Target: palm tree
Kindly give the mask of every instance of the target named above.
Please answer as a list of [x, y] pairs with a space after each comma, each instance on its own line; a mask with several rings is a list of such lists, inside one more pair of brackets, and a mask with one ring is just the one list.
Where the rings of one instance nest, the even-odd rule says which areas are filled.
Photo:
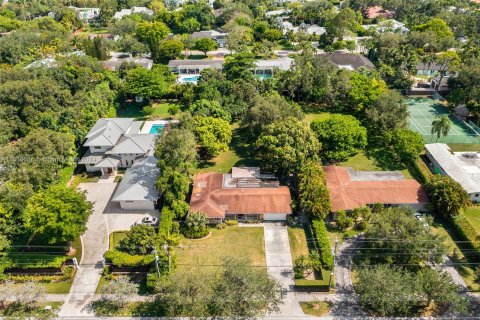
[[452, 122], [448, 116], [449, 115], [444, 115], [440, 116], [437, 116], [434, 121], [433, 119], [431, 133], [437, 135], [437, 137], [436, 142], [442, 136], [444, 137], [448, 135], [449, 132], [452, 125]]

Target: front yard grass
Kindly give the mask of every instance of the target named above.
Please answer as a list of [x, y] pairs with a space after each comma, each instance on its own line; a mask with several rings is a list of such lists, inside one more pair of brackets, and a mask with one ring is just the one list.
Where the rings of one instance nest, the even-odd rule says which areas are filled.
[[[454, 230], [446, 222], [439, 219], [435, 219], [434, 223], [430, 226], [433, 233], [440, 235], [445, 239], [444, 243], [445, 243], [447, 251], [447, 255], [453, 262], [458, 263], [468, 263], [470, 262], [467, 257], [463, 254], [462, 249], [462, 242], [454, 242], [457, 241], [462, 241], [455, 234]], [[455, 267], [464, 280], [467, 285], [468, 289], [474, 291], [480, 291], [480, 284], [475, 282], [475, 271], [470, 265], [466, 264], [456, 264]], [[471, 255], [471, 251], [469, 254]]]
[[116, 232], [112, 232], [109, 237], [109, 250], [113, 250], [117, 247], [119, 246], [119, 242], [126, 237], [126, 235], [127, 231], [114, 231]]
[[303, 255], [308, 256], [309, 252], [307, 241], [307, 237], [304, 228], [301, 226], [296, 226], [292, 227], [288, 227], [288, 232], [291, 251], [292, 259], [293, 264], [297, 258]]
[[480, 207], [471, 207], [464, 211], [464, 215], [470, 223], [474, 228], [476, 230], [477, 234], [480, 234]]
[[122, 309], [116, 308], [108, 304], [101, 301], [95, 301], [92, 305], [92, 307], [96, 316], [106, 317], [110, 316], [111, 317], [117, 316], [116, 317], [138, 317], [142, 316], [145, 317], [149, 317], [164, 316], [158, 312], [162, 309], [154, 303], [150, 302], [128, 302], [126, 306]]
[[[57, 301], [50, 301], [48, 302], [39, 303], [37, 307], [29, 311], [24, 311], [24, 308], [17, 305], [13, 303], [8, 304], [5, 308], [0, 308], [0, 316], [3, 316], [14, 319], [22, 319], [26, 318], [37, 319], [45, 319], [56, 318], [51, 315], [59, 310], [63, 302]], [[52, 311], [50, 311], [43, 309], [47, 306], [51, 306]]]
[[321, 317], [328, 314], [330, 310], [330, 303], [325, 301], [313, 301], [311, 302], [300, 302], [300, 305], [302, 309], [305, 314], [317, 317]]
[[210, 266], [214, 268], [219, 268], [222, 264], [224, 258], [228, 257], [239, 258], [248, 258], [253, 266], [266, 266], [264, 232], [263, 227], [247, 227], [229, 226], [222, 230], [212, 228], [210, 236], [204, 239], [198, 240], [182, 239], [179, 246], [175, 248], [177, 268], [179, 272], [186, 271], [190, 272], [194, 268], [205, 268]]

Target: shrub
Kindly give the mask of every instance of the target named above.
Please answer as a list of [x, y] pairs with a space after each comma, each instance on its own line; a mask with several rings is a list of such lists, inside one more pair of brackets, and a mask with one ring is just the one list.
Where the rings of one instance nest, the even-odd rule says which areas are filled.
[[151, 251], [157, 242], [157, 235], [154, 228], [148, 225], [135, 225], [127, 232], [125, 237], [119, 243], [119, 250], [126, 252], [130, 254], [140, 254], [144, 255]]
[[67, 257], [65, 256], [47, 254], [35, 253], [12, 253], [7, 255], [7, 258], [11, 261], [10, 268], [30, 269], [43, 268], [61, 268], [67, 259]]
[[339, 210], [337, 213], [337, 219], [336, 217], [337, 226], [340, 230], [344, 230], [347, 229], [352, 226], [354, 222], [353, 218], [349, 217], [345, 211], [343, 210]]
[[160, 278], [156, 272], [152, 272], [147, 274], [146, 285], [147, 291], [150, 293], [157, 293], [159, 288], [158, 287], [158, 283]]
[[220, 223], [216, 225], [216, 229], [221, 230], [225, 229], [226, 228], [226, 224], [224, 223]]
[[226, 220], [225, 223], [228, 226], [238, 226], [238, 221], [236, 220]]
[[193, 212], [187, 216], [186, 222], [186, 226], [184, 230], [184, 235], [188, 238], [196, 239], [204, 237], [209, 233], [208, 224], [208, 219], [205, 213], [197, 212]]
[[330, 270], [333, 264], [333, 258], [325, 224], [323, 220], [313, 220], [312, 225], [313, 233], [315, 237], [315, 242], [320, 252], [320, 260], [322, 264], [323, 268]]
[[145, 255], [131, 255], [127, 253], [115, 250], [111, 250], [104, 253], [104, 258], [110, 260], [114, 266], [119, 267], [138, 267], [151, 265], [155, 259], [153, 254]]
[[469, 241], [470, 246], [473, 248], [480, 249], [480, 236], [475, 229], [464, 215], [459, 215], [453, 219], [453, 225], [458, 235], [466, 241]]

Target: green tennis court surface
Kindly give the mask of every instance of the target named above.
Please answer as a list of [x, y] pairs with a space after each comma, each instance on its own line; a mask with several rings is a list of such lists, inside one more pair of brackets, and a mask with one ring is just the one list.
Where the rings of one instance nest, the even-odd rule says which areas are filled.
[[437, 141], [437, 136], [431, 134], [432, 124], [436, 116], [445, 114], [449, 115], [450, 111], [439, 101], [429, 98], [407, 98], [406, 101], [410, 114], [409, 119], [409, 123], [410, 129], [421, 134], [427, 143], [439, 142], [448, 143], [480, 143], [480, 134], [475, 131], [475, 130], [465, 123], [451, 116], [450, 117], [453, 123], [447, 136], [438, 138]]

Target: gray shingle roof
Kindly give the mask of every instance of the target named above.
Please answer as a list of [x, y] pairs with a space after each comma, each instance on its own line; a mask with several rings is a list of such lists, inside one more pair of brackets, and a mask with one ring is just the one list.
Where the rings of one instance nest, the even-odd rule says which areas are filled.
[[156, 158], [152, 156], [149, 156], [143, 159], [135, 161], [135, 162], [131, 168], [127, 169], [112, 199], [113, 202], [127, 201], [149, 200], [153, 201], [157, 200], [158, 193], [155, 187], [155, 184], [159, 171]]
[[87, 147], [92, 146], [114, 146], [123, 134], [125, 134], [130, 126], [134, 118], [103, 118], [98, 120], [86, 136], [87, 140], [83, 145]]
[[373, 70], [375, 67], [371, 61], [367, 58], [359, 54], [347, 53], [336, 51], [338, 52], [321, 54], [316, 55], [317, 57], [329, 59], [328, 60], [340, 68], [347, 68], [351, 67], [353, 70], [357, 70], [358, 68], [363, 67]]
[[127, 134], [122, 136], [115, 146], [110, 150], [105, 153], [110, 154], [133, 154], [137, 153], [142, 154], [146, 153], [154, 148], [155, 135], [151, 134]]
[[170, 60], [168, 64], [168, 67], [178, 67], [176, 68], [184, 67], [205, 66], [212, 68], [222, 69], [223, 65], [223, 60]]

